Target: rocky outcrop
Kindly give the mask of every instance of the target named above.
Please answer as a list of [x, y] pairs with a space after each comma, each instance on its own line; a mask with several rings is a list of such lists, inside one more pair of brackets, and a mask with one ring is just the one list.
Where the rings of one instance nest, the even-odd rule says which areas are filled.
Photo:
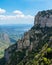
[[17, 43], [18, 47], [18, 50], [25, 48], [29, 46], [30, 46], [30, 39], [29, 32], [25, 32], [27, 33], [24, 33], [24, 35], [20, 41], [19, 39]]
[[41, 27], [45, 27], [46, 26], [51, 27], [52, 25], [52, 10], [46, 10], [48, 11], [43, 11], [37, 12], [39, 13], [35, 16], [35, 20], [34, 22], [35, 26], [37, 24], [41, 26]]

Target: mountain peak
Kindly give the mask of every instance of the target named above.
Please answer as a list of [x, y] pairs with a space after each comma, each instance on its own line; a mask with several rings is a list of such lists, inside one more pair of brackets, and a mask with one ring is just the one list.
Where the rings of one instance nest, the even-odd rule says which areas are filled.
[[39, 11], [35, 17], [34, 24], [35, 25], [40, 25], [40, 27], [46, 27], [44, 26], [51, 27], [52, 27], [52, 10], [48, 10], [44, 11]]

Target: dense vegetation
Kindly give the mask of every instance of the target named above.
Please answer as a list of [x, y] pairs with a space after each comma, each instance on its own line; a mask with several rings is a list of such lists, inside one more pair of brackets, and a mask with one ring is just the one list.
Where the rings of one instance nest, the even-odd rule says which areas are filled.
[[[20, 53], [20, 50], [19, 52], [15, 52], [13, 53], [9, 62], [10, 63], [5, 64], [8, 65], [51, 65], [52, 63], [52, 48], [48, 46], [49, 43], [46, 43], [42, 48], [40, 52], [36, 52], [36, 53], [33, 51], [27, 53], [27, 57], [25, 54], [26, 50], [24, 51], [23, 49]], [[51, 44], [52, 43], [50, 43], [50, 44]]]

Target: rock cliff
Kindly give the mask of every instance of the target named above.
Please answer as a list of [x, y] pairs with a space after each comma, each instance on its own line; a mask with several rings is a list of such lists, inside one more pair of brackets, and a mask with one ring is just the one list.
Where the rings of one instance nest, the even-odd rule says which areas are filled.
[[46, 26], [51, 27], [52, 25], [52, 10], [46, 10], [48, 11], [43, 11], [37, 12], [39, 13], [35, 16], [35, 20], [34, 24], [36, 25], [37, 24], [41, 26], [41, 27], [45, 27]]

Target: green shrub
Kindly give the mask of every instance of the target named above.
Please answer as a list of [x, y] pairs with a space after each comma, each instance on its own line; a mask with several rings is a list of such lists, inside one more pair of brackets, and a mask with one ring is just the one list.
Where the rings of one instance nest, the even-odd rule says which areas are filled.
[[47, 53], [48, 53], [52, 52], [52, 49], [50, 48], [47, 49]]
[[43, 57], [43, 61], [45, 65], [49, 65], [49, 60], [45, 57]]

